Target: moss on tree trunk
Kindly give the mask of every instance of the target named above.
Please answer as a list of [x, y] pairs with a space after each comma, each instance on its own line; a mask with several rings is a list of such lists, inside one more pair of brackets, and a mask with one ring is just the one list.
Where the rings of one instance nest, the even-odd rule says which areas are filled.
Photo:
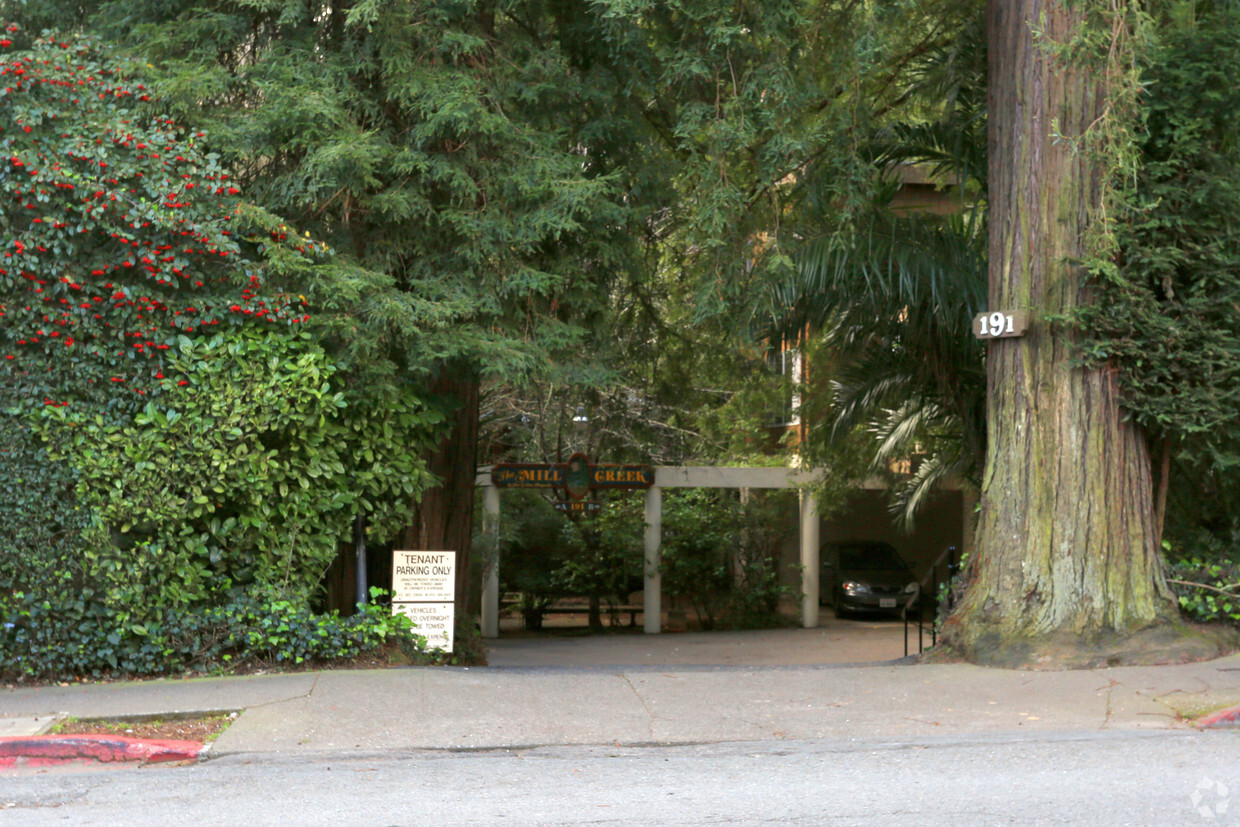
[[977, 551], [966, 596], [945, 626], [944, 642], [969, 660], [1004, 666], [1053, 667], [1185, 659], [1218, 653], [1218, 642], [1186, 645], [1175, 601], [1165, 581], [1157, 538], [1150, 458], [1144, 435], [1123, 416], [1117, 374], [1104, 369], [1085, 369], [1074, 365], [1076, 332], [1051, 320], [1093, 299], [1078, 262], [1087, 258], [1088, 235], [1103, 206], [1103, 172], [1097, 159], [1074, 142], [1102, 117], [1108, 92], [1102, 73], [1057, 57], [1034, 39], [1033, 27], [1041, 29], [1041, 42], [1065, 43], [1081, 30], [1085, 4], [1031, 0], [991, 0], [989, 14], [990, 76], [990, 236], [989, 309], [1030, 311], [1031, 325], [1025, 337], [991, 341], [987, 358], [989, 449], [984, 474]]

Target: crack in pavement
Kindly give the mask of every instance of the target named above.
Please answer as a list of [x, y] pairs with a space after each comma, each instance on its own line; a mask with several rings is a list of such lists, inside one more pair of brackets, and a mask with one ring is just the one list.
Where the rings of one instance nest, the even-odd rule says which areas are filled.
[[654, 724], [656, 717], [648, 705], [645, 699], [632, 681], [627, 673], [621, 673], [621, 676], [642, 705], [648, 717], [648, 735], [653, 741], [654, 737]]
[[243, 712], [250, 709], [256, 709], [289, 702], [301, 699], [308, 699], [312, 697], [322, 676], [323, 672], [315, 672], [313, 678], [311, 685], [307, 692], [246, 705], [239, 710], [235, 706], [225, 711], [231, 712], [236, 711]]

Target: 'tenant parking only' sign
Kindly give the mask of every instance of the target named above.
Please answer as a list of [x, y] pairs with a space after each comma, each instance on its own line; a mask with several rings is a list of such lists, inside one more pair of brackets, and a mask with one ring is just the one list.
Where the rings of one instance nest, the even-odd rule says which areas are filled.
[[394, 551], [393, 556], [393, 612], [405, 614], [413, 621], [417, 633], [426, 636], [429, 648], [452, 652], [453, 646], [456, 553], [451, 551]]

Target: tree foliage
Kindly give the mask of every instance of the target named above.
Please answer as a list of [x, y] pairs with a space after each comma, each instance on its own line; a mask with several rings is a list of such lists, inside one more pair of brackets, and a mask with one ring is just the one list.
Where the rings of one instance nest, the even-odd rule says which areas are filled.
[[[806, 389], [806, 413], [816, 421], [806, 450], [819, 461], [858, 459], [882, 475], [895, 463], [916, 456], [919, 462], [913, 475], [893, 481], [892, 509], [908, 528], [930, 491], [951, 476], [979, 483], [986, 447], [984, 349], [971, 332], [971, 318], [986, 306], [985, 48], [981, 15], [965, 13], [952, 37], [935, 43], [910, 64], [909, 106], [898, 119], [877, 128], [858, 154], [869, 161], [875, 185], [871, 204], [845, 219], [825, 212], [794, 255], [795, 271], [773, 285], [754, 313], [759, 327], [792, 341], [804, 339], [815, 356], [810, 369], [816, 381]], [[937, 210], [900, 208], [894, 200], [910, 171], [928, 177], [939, 189]], [[823, 170], [811, 166], [803, 184], [814, 204], [828, 199]], [[863, 429], [870, 438], [867, 449], [858, 436]]]
[[1183, 504], [1171, 526], [1178, 542], [1196, 540], [1193, 534], [1203, 529], [1222, 535], [1234, 530], [1235, 480], [1240, 464], [1240, 445], [1234, 436], [1240, 415], [1240, 232], [1234, 220], [1240, 205], [1240, 135], [1233, 115], [1240, 102], [1232, 80], [1240, 69], [1240, 11], [1224, 7], [1187, 22], [1167, 21], [1145, 67], [1144, 117], [1139, 135], [1143, 164], [1121, 226], [1122, 253], [1117, 267], [1103, 273], [1105, 300], [1082, 315], [1094, 334], [1085, 352], [1089, 362], [1113, 365], [1122, 377], [1125, 404], [1137, 420], [1177, 458], [1173, 506]]
[[[359, 510], [369, 512], [374, 524], [391, 531], [431, 479], [410, 449], [428, 443], [437, 420], [406, 385], [352, 390], [335, 381], [336, 367], [322, 349], [292, 331], [309, 321], [307, 298], [295, 292], [297, 280], [331, 266], [328, 248], [297, 234], [271, 214], [239, 201], [240, 189], [218, 157], [205, 149], [206, 132], [184, 130], [165, 114], [134, 63], [117, 58], [90, 37], [46, 35], [30, 41], [15, 23], [6, 29], [0, 100], [0, 189], [8, 205], [0, 217], [0, 421], [0, 465], [17, 494], [0, 502], [0, 672], [24, 677], [117, 670], [146, 675], [214, 659], [303, 652], [268, 624], [293, 601], [305, 616], [310, 594]], [[316, 658], [342, 657], [358, 651], [331, 619], [322, 620], [322, 645], [302, 654]], [[392, 624], [369, 615], [353, 625], [370, 649]], [[264, 626], [261, 641], [217, 638], [231, 622]]]
[[335, 347], [355, 369], [390, 363], [422, 377], [459, 358], [497, 375], [521, 376], [544, 368], [546, 354], [576, 344], [597, 297], [592, 279], [605, 279], [624, 220], [614, 181], [593, 166], [574, 126], [573, 110], [590, 101], [567, 55], [542, 43], [553, 21], [548, 12], [530, 18], [471, 3], [124, 3], [103, 4], [104, 28], [142, 52], [157, 67], [161, 87], [184, 117], [213, 124], [224, 161], [258, 201], [329, 242], [353, 267], [311, 286]]

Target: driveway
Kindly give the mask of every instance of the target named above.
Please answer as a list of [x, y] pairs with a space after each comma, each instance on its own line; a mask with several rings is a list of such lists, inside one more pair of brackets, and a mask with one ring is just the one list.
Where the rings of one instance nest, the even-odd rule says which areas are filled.
[[[540, 633], [501, 631], [501, 637], [487, 642], [489, 665], [494, 667], [721, 666], [762, 666], [875, 663], [895, 660], [905, 656], [905, 626], [899, 619], [842, 620], [829, 617], [815, 629], [793, 628], [751, 631], [644, 634], [637, 630], [611, 630], [597, 635], [566, 628]], [[917, 654], [917, 629], [910, 625], [908, 643], [910, 654]], [[925, 629], [924, 646], [931, 646], [929, 630]]]

